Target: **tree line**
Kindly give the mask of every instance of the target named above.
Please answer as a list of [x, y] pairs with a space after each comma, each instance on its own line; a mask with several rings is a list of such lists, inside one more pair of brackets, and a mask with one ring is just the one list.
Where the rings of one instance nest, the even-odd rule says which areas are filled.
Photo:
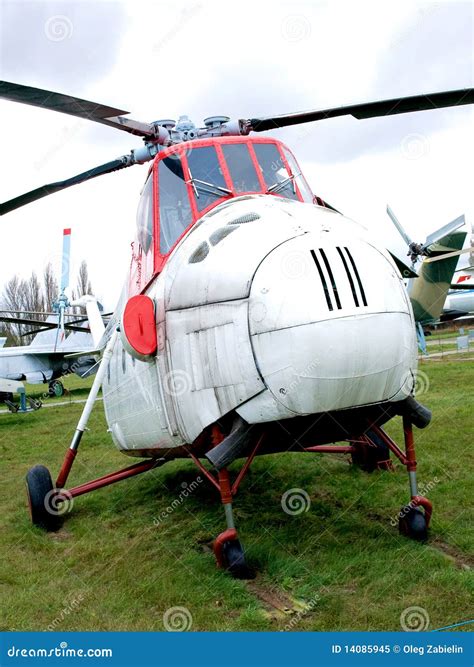
[[[9, 311], [12, 316], [35, 319], [43, 321], [47, 319], [47, 314], [52, 312], [59, 296], [59, 287], [51, 263], [47, 263], [40, 278], [33, 270], [29, 278], [22, 279], [17, 275], [13, 276], [5, 285], [0, 299], [0, 310]], [[7, 337], [6, 345], [28, 345], [33, 339], [36, 333], [32, 325], [0, 322], [0, 337]], [[86, 294], [93, 294], [86, 261], [82, 261], [78, 273], [76, 286], [72, 291], [71, 299], [74, 300]], [[77, 307], [68, 309], [69, 313], [81, 314], [82, 310]], [[19, 315], [14, 311], [20, 311]]]

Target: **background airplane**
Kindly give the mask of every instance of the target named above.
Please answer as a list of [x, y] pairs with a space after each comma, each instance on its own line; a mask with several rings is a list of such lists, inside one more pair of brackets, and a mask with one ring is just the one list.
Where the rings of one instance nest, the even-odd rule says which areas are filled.
[[[84, 377], [92, 372], [96, 364], [96, 360], [92, 353], [96, 348], [105, 329], [97, 300], [91, 295], [83, 295], [78, 299], [71, 301], [68, 296], [70, 257], [70, 246], [71, 230], [66, 228], [63, 232], [63, 244], [61, 286], [54, 313], [49, 313], [46, 320], [14, 316], [25, 314], [21, 312], [2, 311], [0, 322], [31, 325], [37, 333], [32, 342], [26, 346], [4, 347], [5, 339], [0, 346], [0, 378], [7, 380], [25, 381], [31, 384], [48, 384], [50, 395], [62, 396], [65, 388], [58, 378], [71, 373]], [[66, 309], [78, 307], [86, 310], [87, 315], [68, 314]], [[11, 393], [0, 392], [0, 401], [11, 400]]]

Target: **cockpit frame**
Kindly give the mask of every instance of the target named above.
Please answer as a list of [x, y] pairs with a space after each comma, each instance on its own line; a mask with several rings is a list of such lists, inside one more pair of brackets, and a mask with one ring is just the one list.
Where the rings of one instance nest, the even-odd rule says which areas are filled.
[[[132, 246], [132, 257], [130, 281], [130, 293], [143, 292], [151, 280], [161, 272], [168, 258], [176, 246], [194, 224], [219, 204], [234, 197], [252, 194], [287, 197], [301, 202], [314, 203], [315, 199], [291, 151], [278, 139], [263, 137], [229, 137], [199, 139], [166, 148], [158, 154], [150, 168], [140, 201], [137, 218], [137, 240]], [[197, 159], [199, 149], [207, 149], [198, 155], [214, 158], [212, 148], [215, 152], [217, 169], [211, 170], [212, 161], [207, 160], [207, 171]], [[238, 145], [245, 146], [247, 151], [238, 156]], [[273, 155], [275, 159], [270, 164], [269, 157]], [[237, 183], [237, 175], [242, 177]], [[247, 170], [242, 166], [247, 163]]]

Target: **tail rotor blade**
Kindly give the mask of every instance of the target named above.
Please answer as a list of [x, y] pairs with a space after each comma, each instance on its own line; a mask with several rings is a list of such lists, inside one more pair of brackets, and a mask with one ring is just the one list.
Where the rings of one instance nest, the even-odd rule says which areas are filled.
[[406, 232], [389, 205], [388, 204], [386, 210], [388, 215], [397, 229], [404, 240], [409, 247], [413, 244], [413, 242]]
[[[446, 253], [432, 257], [428, 257], [425, 261], [427, 263], [431, 263], [444, 260], [449, 259], [456, 256], [460, 256], [467, 253], [471, 252], [472, 249], [469, 247], [463, 249]], [[469, 288], [472, 289], [472, 287]]]
[[427, 236], [426, 240], [422, 247], [425, 251], [428, 247], [437, 243], [446, 236], [456, 231], [465, 224], [465, 215], [459, 216], [459, 217]]

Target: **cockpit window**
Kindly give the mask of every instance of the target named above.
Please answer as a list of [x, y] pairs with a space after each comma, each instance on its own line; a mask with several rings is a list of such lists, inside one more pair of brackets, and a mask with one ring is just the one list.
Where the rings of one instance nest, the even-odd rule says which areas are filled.
[[184, 231], [192, 223], [192, 214], [181, 161], [177, 155], [163, 158], [159, 164], [158, 178], [160, 233], [160, 254], [167, 254]]
[[147, 253], [152, 245], [153, 237], [153, 209], [152, 205], [153, 189], [153, 181], [152, 174], [150, 174], [143, 189], [139, 202], [137, 213], [137, 238], [145, 254]]
[[277, 145], [272, 143], [254, 143], [253, 145], [262, 174], [268, 189], [289, 199], [297, 200], [298, 198], [295, 189], [293, 180], [291, 179]]
[[313, 195], [306, 180], [302, 174], [298, 166], [294, 157], [287, 148], [283, 148], [284, 154], [289, 166], [292, 173], [295, 177], [296, 181], [304, 202], [313, 203]]
[[255, 167], [246, 144], [240, 143], [223, 144], [222, 149], [233, 183], [234, 189], [237, 193], [261, 191], [261, 187]]
[[216, 150], [214, 146], [205, 146], [192, 149], [187, 156], [189, 170], [191, 182], [195, 195], [198, 211], [204, 210], [205, 208], [223, 197], [231, 195], [231, 191], [227, 189], [226, 184], [219, 162]]

